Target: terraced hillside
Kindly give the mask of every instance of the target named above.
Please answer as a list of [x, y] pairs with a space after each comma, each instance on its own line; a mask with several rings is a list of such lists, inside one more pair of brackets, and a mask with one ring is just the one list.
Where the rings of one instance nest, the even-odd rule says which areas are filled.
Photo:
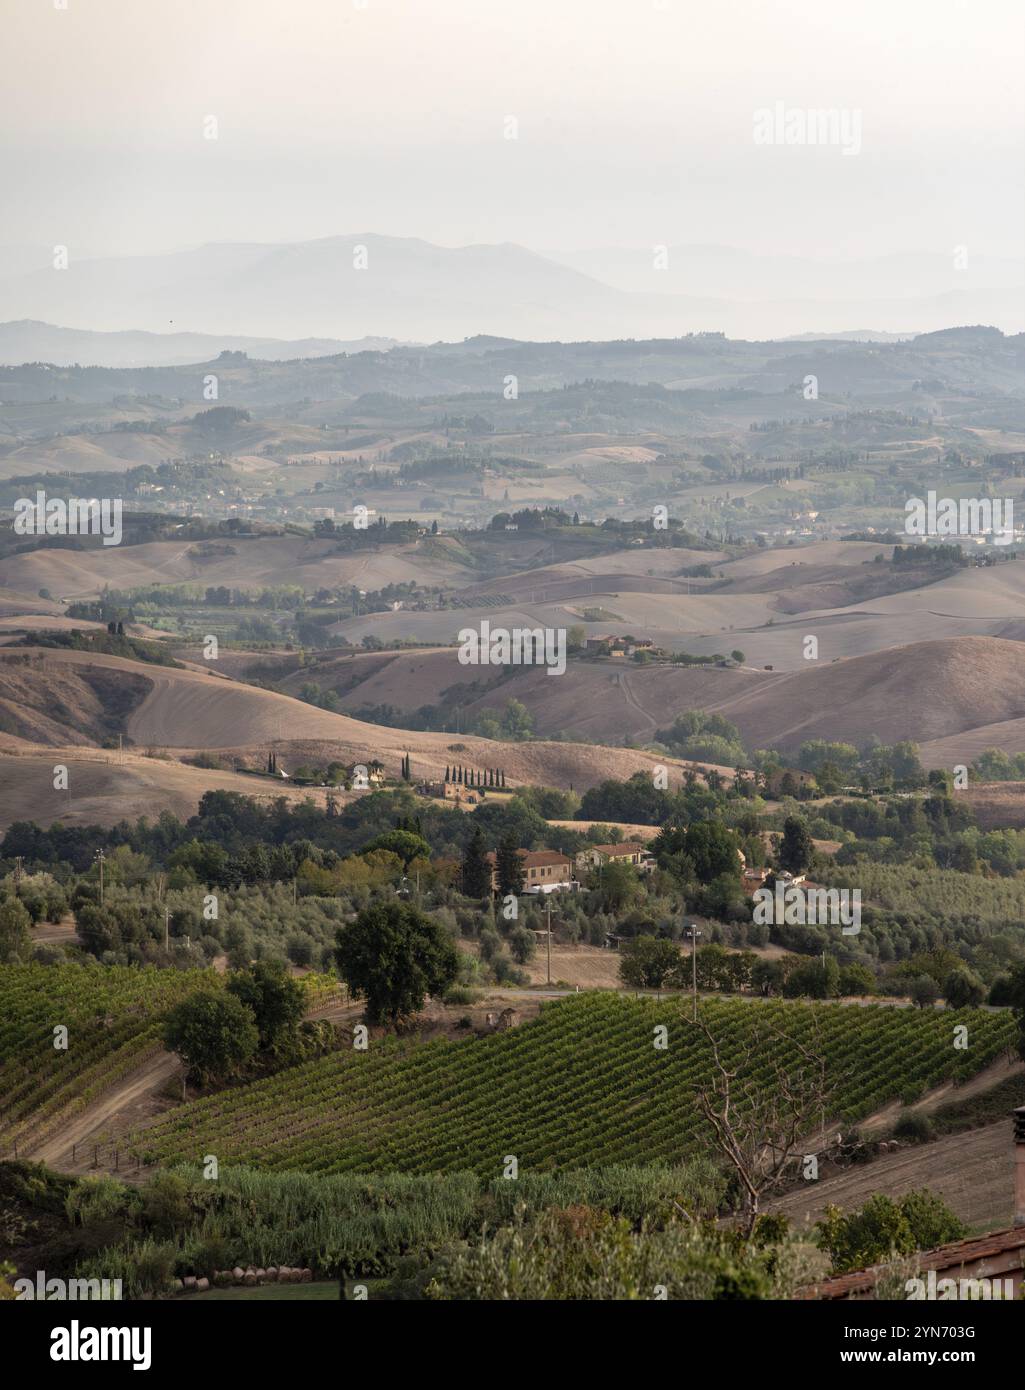
[[[213, 1153], [222, 1160], [278, 1170], [430, 1172], [472, 1170], [485, 1177], [498, 1175], [507, 1155], [516, 1155], [522, 1170], [566, 1168], [621, 1162], [676, 1161], [708, 1148], [692, 1089], [711, 1075], [708, 1042], [685, 1018], [687, 1005], [678, 1000], [658, 1003], [595, 992], [545, 1006], [536, 1020], [508, 1031], [458, 1042], [373, 1040], [367, 1052], [344, 1051], [255, 1083], [187, 1104], [131, 1137], [135, 1150], [164, 1163]], [[775, 1059], [794, 1066], [800, 1061], [794, 1038], [820, 1049], [841, 1082], [836, 1119], [853, 1121], [912, 1087], [922, 1091], [950, 1078], [966, 1080], [1011, 1044], [1014, 1030], [1009, 1012], [953, 1012], [711, 999], [700, 1006], [728, 1066], [756, 1057], [758, 1072], [769, 1079]], [[969, 1024], [970, 1051], [954, 1051], [955, 1024]], [[653, 1029], [668, 1024], [668, 1050], [655, 1050]]]

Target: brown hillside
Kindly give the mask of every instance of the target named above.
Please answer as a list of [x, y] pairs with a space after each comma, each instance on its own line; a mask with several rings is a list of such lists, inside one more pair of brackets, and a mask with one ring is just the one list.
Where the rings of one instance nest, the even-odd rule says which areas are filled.
[[[285, 797], [292, 801], [311, 799], [324, 805], [327, 791], [293, 787], [261, 777], [191, 767], [169, 758], [151, 758], [127, 751], [119, 763], [117, 752], [76, 748], [52, 748], [44, 754], [30, 750], [15, 756], [0, 752], [0, 777], [5, 793], [0, 804], [0, 831], [19, 820], [32, 820], [46, 827], [57, 819], [66, 825], [111, 824], [168, 811], [183, 820], [194, 814], [204, 793], [214, 789], [232, 790], [257, 799]], [[53, 786], [53, 768], [58, 762], [68, 767], [68, 791], [56, 791]], [[334, 800], [342, 804], [361, 794], [333, 791]]]
[[997, 782], [972, 785], [956, 794], [959, 800], [970, 806], [981, 828], [987, 830], [999, 828], [1025, 829], [1025, 782]]
[[350, 553], [339, 552], [334, 541], [288, 536], [262, 536], [256, 539], [222, 539], [215, 541], [161, 541], [135, 546], [98, 547], [82, 550], [46, 547], [0, 560], [0, 585], [34, 596], [43, 587], [60, 598], [73, 599], [97, 595], [107, 585], [120, 589], [151, 585], [185, 583], [241, 588], [302, 584], [307, 590], [353, 584], [369, 591], [394, 583], [414, 580], [424, 584], [465, 583], [466, 569], [444, 558], [444, 548], [419, 543]]
[[[279, 750], [279, 765], [310, 760], [368, 761], [377, 756], [391, 774], [397, 774], [403, 753], [410, 752], [416, 776], [439, 776], [453, 761], [479, 767], [503, 767], [510, 782], [535, 782], [583, 790], [608, 777], [626, 777], [664, 761], [672, 767], [675, 762], [638, 751], [564, 743], [497, 743], [472, 736], [411, 732], [372, 725], [312, 707], [290, 697], [192, 670], [148, 666], [115, 657], [55, 649], [43, 652], [22, 649], [15, 653], [0, 648], [0, 679], [16, 692], [26, 720], [34, 720], [34, 734], [12, 727], [8, 733], [50, 746], [93, 742], [112, 723], [112, 710], [118, 710], [128, 743], [138, 748], [165, 748], [185, 753], [198, 750], [229, 750], [257, 767], [270, 746]], [[96, 690], [109, 692], [106, 704]]]
[[282, 678], [284, 687], [296, 693], [309, 680], [338, 692], [343, 709], [354, 712], [365, 706], [388, 705], [409, 712], [424, 704], [457, 698], [467, 718], [486, 709], [501, 710], [509, 699], [521, 700], [532, 715], [539, 736], [569, 733], [598, 741], [650, 741], [680, 713], [697, 708], [717, 713], [736, 723], [749, 750], [772, 745], [795, 750], [805, 739], [822, 738], [862, 743], [874, 733], [886, 743], [906, 738], [924, 744], [923, 757], [938, 767], [970, 760], [988, 747], [1025, 748], [1025, 644], [992, 638], [961, 637], [946, 641], [921, 642], [832, 663], [806, 664], [796, 672], [768, 672], [749, 668], [685, 667], [594, 659], [572, 660], [565, 677], [555, 678], [536, 668], [521, 668], [505, 679], [457, 664], [453, 648], [331, 657]]
[[[795, 748], [806, 739], [821, 738], [862, 743], [875, 734], [884, 744], [907, 738], [923, 744], [943, 738], [970, 755], [974, 728], [1004, 721], [1022, 719], [1021, 746], [1025, 748], [1025, 645], [986, 637], [961, 637], [948, 641], [921, 642], [824, 665], [807, 664], [805, 669], [768, 678], [734, 697], [707, 705], [737, 724], [749, 747]], [[986, 734], [981, 747], [1008, 746]], [[954, 761], [970, 761], [969, 755]]]

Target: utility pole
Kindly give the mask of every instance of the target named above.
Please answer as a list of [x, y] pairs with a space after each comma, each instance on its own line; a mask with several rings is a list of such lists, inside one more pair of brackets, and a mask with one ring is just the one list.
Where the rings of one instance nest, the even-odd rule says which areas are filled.
[[165, 948], [165, 952], [169, 952], [169, 922], [172, 915], [169, 909], [165, 909], [164, 917], [165, 919], [165, 939], [164, 944]]
[[685, 936], [692, 941], [692, 968], [693, 990], [693, 1019], [696, 1023], [698, 1017], [698, 1001], [696, 975], [696, 960], [697, 938], [703, 934], [692, 925], [685, 932]]
[[546, 903], [547, 919], [547, 982], [550, 987], [552, 982], [551, 969], [551, 947], [552, 937], [551, 914], [551, 900], [549, 895]]
[[14, 880], [15, 894], [19, 894], [22, 871], [23, 860], [22, 856], [16, 856], [15, 861]]
[[104, 906], [104, 872], [105, 854], [103, 848], [99, 848], [94, 856], [99, 868], [100, 906]]

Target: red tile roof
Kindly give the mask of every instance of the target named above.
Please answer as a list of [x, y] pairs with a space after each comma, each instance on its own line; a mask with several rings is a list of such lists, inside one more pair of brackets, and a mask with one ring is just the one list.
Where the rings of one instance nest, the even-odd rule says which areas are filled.
[[[921, 1270], [949, 1271], [1020, 1248], [1025, 1262], [1025, 1226], [1017, 1226], [949, 1244], [918, 1255], [917, 1262]], [[881, 1264], [834, 1277], [800, 1290], [797, 1297], [807, 1299], [840, 1299], [871, 1289], [888, 1266]]]

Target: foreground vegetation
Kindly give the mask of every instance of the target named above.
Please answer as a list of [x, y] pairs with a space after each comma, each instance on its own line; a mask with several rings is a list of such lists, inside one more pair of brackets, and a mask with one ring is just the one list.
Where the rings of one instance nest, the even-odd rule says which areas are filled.
[[[789, 1298], [811, 1281], [860, 1262], [905, 1258], [895, 1277], [902, 1279], [914, 1270], [913, 1252], [963, 1234], [957, 1219], [928, 1192], [911, 1193], [899, 1203], [875, 1197], [862, 1212], [843, 1215], [832, 1208], [814, 1232], [794, 1233], [778, 1214], [764, 1217], [751, 1237], [715, 1221], [726, 1191], [722, 1176], [704, 1159], [674, 1166], [629, 1166], [484, 1181], [465, 1171], [445, 1176], [270, 1174], [243, 1168], [224, 1169], [213, 1181], [194, 1166], [163, 1170], [136, 1188], [109, 1177], [66, 1178], [37, 1165], [0, 1163], [0, 1299], [14, 1296], [14, 1279], [44, 1267], [50, 1277], [122, 1280], [124, 1298], [172, 1295], [187, 1275], [208, 1278], [233, 1267], [308, 1267], [320, 1278], [370, 1284], [373, 1299], [655, 1299], [748, 1300]], [[280, 1291], [301, 1296], [307, 1285]]]

